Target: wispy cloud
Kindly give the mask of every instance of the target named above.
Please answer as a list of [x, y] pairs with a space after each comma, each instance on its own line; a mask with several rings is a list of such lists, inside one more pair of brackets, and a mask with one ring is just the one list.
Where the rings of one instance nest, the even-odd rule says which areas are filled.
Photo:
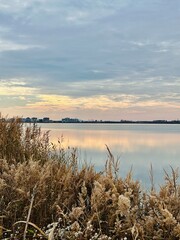
[[83, 24], [88, 23], [100, 18], [111, 15], [119, 9], [127, 6], [131, 0], [124, 1], [124, 0], [105, 1], [99, 0], [93, 2], [89, 0], [80, 0], [77, 2], [73, 0], [60, 0], [62, 1], [55, 0], [51, 1], [47, 0], [32, 0], [22, 1], [14, 0], [8, 1], [2, 0], [0, 4], [0, 12], [4, 12], [8, 14], [14, 14], [15, 19], [20, 18], [27, 18], [29, 23], [34, 23], [38, 17], [40, 21], [41, 20], [47, 17], [52, 17], [51, 21], [55, 21], [54, 14], [57, 20], [62, 20], [58, 23], [62, 25], [66, 23], [75, 24]]
[[38, 89], [31, 87], [27, 86], [27, 83], [21, 79], [9, 79], [8, 81], [6, 80], [0, 79], [0, 96], [22, 96], [33, 95], [37, 94], [38, 90]]
[[165, 53], [169, 52], [176, 55], [180, 53], [180, 41], [178, 40], [172, 40], [170, 39], [166, 41], [156, 41], [148, 39], [147, 40], [139, 41], [130, 41], [129, 43], [139, 48], [148, 49], [153, 52], [158, 53]]
[[7, 51], [13, 51], [26, 50], [36, 48], [41, 48], [40, 46], [32, 45], [28, 45], [16, 43], [15, 42], [3, 39], [0, 39], [0, 52]]
[[154, 108], [158, 107], [159, 108], [165, 108], [169, 107], [179, 109], [180, 107], [178, 103], [173, 101], [164, 101], [164, 99], [155, 99], [157, 100], [152, 99], [148, 96], [126, 95], [127, 94], [117, 95], [113, 95], [109, 96], [105, 95], [101, 95], [90, 97], [79, 97], [73, 98], [68, 96], [58, 95], [43, 95], [39, 94], [38, 97], [39, 101], [32, 103], [27, 104], [27, 107], [33, 109], [39, 109], [41, 112], [46, 111], [52, 111], [53, 109], [57, 111], [65, 111], [88, 110], [109, 111], [109, 109], [114, 110], [137, 108], [150, 108], [148, 107]]

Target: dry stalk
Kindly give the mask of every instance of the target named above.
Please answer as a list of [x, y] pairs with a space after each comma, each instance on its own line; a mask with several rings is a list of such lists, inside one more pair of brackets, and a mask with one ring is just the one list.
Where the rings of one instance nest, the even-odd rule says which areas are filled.
[[31, 200], [29, 209], [28, 213], [25, 227], [23, 236], [23, 240], [27, 240], [26, 239], [27, 228], [29, 223], [31, 213], [34, 200], [36, 192], [37, 184], [36, 184], [33, 189]]
[[170, 166], [172, 173], [172, 179], [175, 193], [175, 197], [177, 197], [177, 183], [178, 173], [178, 169], [175, 171], [172, 166]]
[[[115, 161], [114, 157], [109, 148], [105, 143], [106, 148], [108, 152], [108, 157], [109, 157], [106, 163], [105, 168], [108, 175], [112, 178], [113, 178], [113, 173], [114, 175], [115, 180], [119, 179], [118, 178], [118, 176], [120, 162], [118, 157], [116, 161]], [[113, 168], [113, 172], [112, 170]]]
[[155, 188], [154, 179], [153, 168], [151, 163], [150, 168], [149, 174], [151, 185], [151, 191], [152, 193], [155, 192]]

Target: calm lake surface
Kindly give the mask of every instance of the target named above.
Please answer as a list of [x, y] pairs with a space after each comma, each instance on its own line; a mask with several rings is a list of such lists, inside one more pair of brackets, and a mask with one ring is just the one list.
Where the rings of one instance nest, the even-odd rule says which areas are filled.
[[109, 147], [115, 158], [120, 158], [120, 169], [119, 174], [124, 178], [131, 168], [133, 168], [133, 177], [141, 182], [142, 185], [147, 189], [150, 185], [149, 174], [150, 166], [152, 163], [156, 187], [163, 182], [164, 168], [169, 174], [170, 170], [170, 165], [174, 168], [180, 167], [180, 125], [168, 125], [142, 124], [68, 124], [54, 123], [52, 124], [40, 124], [42, 130], [50, 130], [50, 140], [55, 143], [63, 136], [63, 146], [77, 147], [78, 149], [79, 160], [80, 164], [85, 161], [94, 165], [96, 170], [99, 171], [104, 170], [105, 163], [107, 159], [108, 153], [107, 155], [106, 145]]

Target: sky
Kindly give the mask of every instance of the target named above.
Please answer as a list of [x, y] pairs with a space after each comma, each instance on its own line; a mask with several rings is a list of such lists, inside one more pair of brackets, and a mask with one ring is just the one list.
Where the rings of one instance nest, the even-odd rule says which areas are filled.
[[165, 119], [169, 120], [180, 119], [180, 0], [174, 0], [50, 0], [0, 0], [0, 111], [3, 115], [16, 116], [61, 119], [65, 117], [79, 118], [85, 120], [119, 120], [124, 119], [141, 120]]

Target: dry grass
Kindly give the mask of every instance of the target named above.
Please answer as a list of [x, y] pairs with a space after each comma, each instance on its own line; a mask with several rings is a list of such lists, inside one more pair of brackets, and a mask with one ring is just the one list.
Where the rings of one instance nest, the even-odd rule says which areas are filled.
[[[178, 171], [173, 169], [171, 176], [165, 171], [165, 184], [161, 186], [159, 192], [155, 191], [153, 183], [152, 168], [151, 172], [152, 189], [149, 193], [143, 192], [139, 183], [133, 180], [131, 171], [124, 180], [117, 174], [118, 170], [118, 162], [114, 158], [108, 147], [109, 158], [107, 162], [103, 173], [97, 173], [92, 166], [85, 165], [79, 169], [78, 162], [78, 156], [76, 150], [69, 148], [64, 150], [62, 146], [58, 149], [50, 143], [48, 133], [42, 134], [41, 130], [35, 125], [25, 127], [18, 118], [11, 122], [0, 120], [0, 239], [6, 239], [17, 240], [26, 239], [43, 239], [56, 240], [65, 239], [90, 240], [131, 239], [135, 240], [140, 239], [180, 239], [180, 186], [177, 182], [178, 175]], [[28, 231], [24, 231], [26, 226]]]

